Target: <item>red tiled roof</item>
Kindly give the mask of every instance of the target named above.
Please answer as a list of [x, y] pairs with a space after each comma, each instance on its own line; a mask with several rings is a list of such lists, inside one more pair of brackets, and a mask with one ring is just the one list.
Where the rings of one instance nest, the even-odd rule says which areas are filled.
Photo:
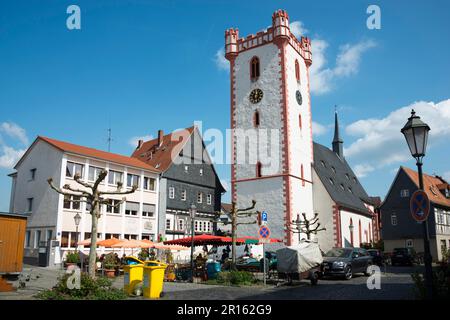
[[62, 151], [79, 155], [86, 156], [94, 158], [101, 160], [117, 163], [122, 165], [144, 169], [155, 172], [159, 171], [152, 166], [146, 163], [135, 158], [125, 156], [95, 149], [82, 146], [60, 141], [53, 139], [45, 137], [39, 136], [38, 139], [46, 142], [53, 146]]
[[223, 210], [227, 213], [230, 213], [232, 209], [232, 204], [226, 203], [222, 203], [221, 206]]
[[[183, 138], [179, 135], [180, 131], [177, 131], [163, 136], [162, 143], [159, 147], [158, 144], [158, 138], [145, 142], [142, 145], [139, 149], [136, 149], [132, 155], [132, 157], [144, 162], [162, 171], [166, 171], [171, 165], [173, 160], [171, 155], [178, 155], [187, 141], [183, 135]], [[194, 126], [185, 129], [187, 134], [190, 136], [193, 132], [195, 127]], [[174, 136], [175, 133], [178, 136]]]
[[[450, 207], [450, 199], [447, 199], [441, 192], [438, 187], [440, 185], [446, 182], [437, 177], [431, 176], [423, 173], [424, 190], [427, 194], [431, 202], [448, 207]], [[402, 166], [401, 167], [410, 178], [416, 185], [418, 188], [419, 182], [418, 173], [411, 169]]]

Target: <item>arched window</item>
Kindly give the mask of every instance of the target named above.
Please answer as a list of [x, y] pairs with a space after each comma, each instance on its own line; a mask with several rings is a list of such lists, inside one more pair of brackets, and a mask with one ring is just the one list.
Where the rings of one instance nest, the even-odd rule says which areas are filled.
[[300, 81], [300, 69], [299, 64], [297, 58], [295, 61], [295, 71], [296, 79], [299, 83]]
[[301, 131], [302, 129], [302, 117], [300, 113], [299, 115], [299, 127]]
[[254, 125], [255, 128], [259, 127], [260, 123], [260, 116], [258, 111], [255, 111], [253, 119]]
[[362, 231], [361, 220], [359, 220], [359, 242], [361, 246], [362, 240]]
[[256, 80], [259, 78], [260, 74], [260, 65], [259, 58], [255, 56], [255, 57], [252, 58], [250, 64], [250, 72], [251, 80]]
[[256, 177], [262, 177], [262, 164], [259, 162], [257, 162], [256, 167]]

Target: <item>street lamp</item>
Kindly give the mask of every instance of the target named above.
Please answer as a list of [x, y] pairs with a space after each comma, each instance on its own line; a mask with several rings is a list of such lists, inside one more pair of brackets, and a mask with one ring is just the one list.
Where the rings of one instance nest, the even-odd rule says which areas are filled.
[[81, 215], [80, 217], [79, 213], [76, 213], [75, 217], [74, 215], [74, 220], [76, 228], [76, 252], [78, 248], [78, 228], [81, 221]]
[[[415, 115], [415, 111], [412, 109], [411, 115], [405, 125], [401, 130], [402, 134], [404, 135], [412, 156], [416, 159], [416, 164], [418, 168], [419, 182], [419, 189], [424, 191], [422, 167], [422, 160], [425, 155], [430, 127], [425, 123], [420, 120], [420, 117]], [[423, 230], [425, 273], [425, 282], [427, 290], [427, 299], [433, 299], [432, 274], [432, 258], [430, 252], [430, 246], [427, 220], [422, 222]]]
[[194, 262], [193, 258], [194, 252], [194, 239], [195, 233], [194, 226], [194, 222], [197, 211], [196, 205], [192, 204], [189, 211], [190, 212], [191, 224], [191, 269], [191, 277], [190, 281], [193, 282], [194, 272]]

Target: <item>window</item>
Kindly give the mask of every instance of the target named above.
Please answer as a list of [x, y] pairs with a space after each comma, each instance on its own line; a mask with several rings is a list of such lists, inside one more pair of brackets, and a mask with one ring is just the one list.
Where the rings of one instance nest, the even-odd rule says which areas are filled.
[[175, 188], [173, 187], [169, 187], [169, 197], [170, 199], [174, 199], [175, 197]]
[[340, 184], [340, 189], [341, 187], [342, 191], [345, 191], [345, 188], [343, 184]]
[[46, 239], [45, 239], [47, 242], [51, 240], [52, 240], [52, 231], [54, 230], [47, 230], [46, 233]]
[[187, 173], [188, 173], [189, 169], [189, 167], [190, 166], [186, 165], [184, 167], [184, 172]]
[[262, 177], [262, 165], [259, 161], [256, 165], [256, 177]]
[[114, 238], [118, 239], [120, 238], [120, 234], [116, 234], [106, 233], [105, 235], [105, 239], [110, 239]]
[[130, 188], [135, 186], [139, 187], [140, 177], [138, 175], [128, 174], [127, 175], [127, 187], [131, 187]]
[[335, 175], [336, 171], [335, 167], [331, 167], [333, 173], [334, 173]]
[[299, 83], [300, 81], [300, 69], [299, 64], [297, 58], [295, 61], [295, 73], [296, 79]]
[[197, 203], [202, 203], [203, 198], [203, 194], [200, 192], [198, 192], [197, 195]]
[[348, 180], [350, 180], [350, 178], [349, 174], [346, 174], [347, 181]]
[[144, 190], [149, 190], [154, 191], [155, 189], [155, 180], [154, 178], [144, 177]]
[[30, 246], [31, 237], [31, 233], [30, 231], [26, 231], [25, 238], [25, 248], [29, 248]]
[[39, 243], [41, 236], [41, 231], [39, 230], [35, 230], [34, 235], [34, 248], [38, 248], [39, 247]]
[[391, 225], [393, 226], [397, 226], [398, 220], [397, 222], [397, 217], [395, 213], [392, 213], [391, 216]]
[[299, 115], [299, 127], [301, 131], [302, 129], [302, 117], [300, 113]]
[[62, 232], [61, 237], [61, 242], [60, 244], [62, 248], [67, 248], [69, 244], [69, 232]]
[[133, 202], [127, 202], [126, 205], [125, 211], [125, 215], [137, 216], [139, 209], [139, 203]]
[[33, 199], [35, 198], [29, 198], [27, 199], [28, 203], [28, 210], [26, 211], [31, 212], [32, 212], [33, 208]]
[[110, 170], [108, 174], [108, 183], [112, 185], [116, 185], [119, 183], [123, 183], [123, 173], [111, 170]]
[[255, 111], [253, 118], [254, 126], [256, 128], [258, 128], [260, 125], [260, 116], [258, 111]]
[[198, 233], [199, 229], [198, 227], [199, 223], [196, 219], [194, 223], [194, 229], [196, 233], [197, 231]]
[[77, 238], [77, 234], [74, 232], [70, 232], [70, 246], [71, 248], [75, 248], [76, 246]]
[[98, 167], [90, 166], [89, 169], [88, 176], [88, 180], [91, 181], [96, 181], [103, 169]]
[[80, 203], [81, 199], [79, 196], [75, 196], [65, 195], [64, 198], [64, 202], [63, 207], [64, 209], [73, 210], [79, 210], [80, 208]]
[[142, 216], [145, 217], [152, 217], [154, 215], [155, 207], [154, 205], [144, 203], [143, 205]]
[[258, 79], [260, 75], [260, 65], [259, 58], [255, 56], [251, 59], [250, 68], [250, 74], [251, 80], [255, 80], [254, 81]]
[[212, 204], [212, 196], [213, 195], [209, 194], [207, 196], [207, 204], [210, 205]]
[[400, 197], [405, 198], [405, 197], [409, 197], [409, 189], [404, 189], [400, 191]]
[[199, 169], [199, 175], [202, 176], [203, 176], [203, 169]]
[[187, 193], [185, 189], [183, 191], [182, 189], [181, 195], [181, 199], [182, 201], [186, 201], [187, 197]]
[[411, 248], [414, 247], [413, 239], [407, 239], [405, 242], [407, 248]]
[[133, 234], [125, 234], [124, 237], [125, 239], [130, 240], [137, 240], [138, 236], [139, 235]]
[[348, 191], [351, 193], [353, 193], [351, 186], [350, 188], [349, 186]]
[[35, 168], [33, 169], [31, 169], [30, 172], [30, 180], [33, 181], [35, 180], [36, 172], [37, 169]]
[[331, 185], [334, 185], [334, 182], [332, 178], [329, 178], [329, 181]]
[[83, 177], [84, 169], [84, 165], [76, 163], [71, 162], [67, 162], [66, 169], [66, 177], [75, 178], [73, 177], [77, 174], [81, 177]]
[[108, 213], [112, 213], [119, 214], [120, 212], [120, 207], [122, 206], [118, 204], [122, 201], [118, 200], [114, 200], [110, 199], [109, 202], [106, 207], [106, 212]]
[[178, 229], [179, 231], [183, 231], [184, 229], [184, 221], [183, 219], [179, 219], [178, 222]]
[[321, 161], [321, 165], [324, 167], [326, 167], [325, 162], [323, 161]]
[[171, 228], [171, 220], [170, 219], [166, 219], [166, 230], [170, 230]]

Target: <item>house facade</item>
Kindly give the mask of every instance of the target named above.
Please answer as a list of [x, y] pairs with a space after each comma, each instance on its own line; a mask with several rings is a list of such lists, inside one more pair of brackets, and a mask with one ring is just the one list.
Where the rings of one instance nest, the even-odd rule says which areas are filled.
[[[77, 172], [81, 175], [83, 182], [93, 183], [102, 169], [109, 173], [100, 186], [101, 191], [116, 191], [118, 182], [123, 182], [123, 190], [130, 189], [135, 184], [139, 186], [135, 193], [126, 196], [126, 202], [116, 208], [102, 204], [101, 211], [102, 215], [98, 223], [99, 240], [114, 237], [124, 239], [156, 239], [158, 232], [158, 213], [159, 171], [151, 166], [136, 159], [68, 143], [44, 137], [38, 137], [15, 166], [15, 172], [11, 174], [12, 184], [10, 210], [12, 212], [29, 215], [25, 237], [24, 259], [26, 263], [36, 264], [39, 256], [39, 248], [48, 244], [52, 240], [56, 240], [49, 264], [57, 264], [61, 262], [65, 252], [75, 249], [77, 240], [79, 241], [90, 238], [91, 218], [86, 203], [69, 202], [65, 197], [50, 189], [47, 179], [52, 178], [55, 185], [60, 188], [67, 184], [80, 190], [80, 185], [73, 178]], [[81, 217], [77, 235], [74, 216], [78, 213]], [[113, 201], [112, 205], [121, 200], [123, 196], [110, 196]]]
[[[420, 253], [424, 252], [422, 225], [414, 220], [410, 212], [410, 199], [413, 193], [419, 189], [419, 182], [418, 173], [411, 169], [404, 167], [400, 167], [381, 207], [382, 231], [382, 236], [384, 241], [385, 251], [392, 252], [394, 248], [400, 248], [409, 247], [414, 248], [416, 252]], [[431, 207], [428, 219], [428, 229], [430, 240], [430, 248], [433, 261], [439, 261], [442, 257], [442, 250], [447, 250], [450, 246], [450, 186], [442, 177], [423, 174], [424, 186], [424, 190], [430, 199]]]
[[165, 135], [159, 129], [157, 138], [146, 142], [140, 141], [132, 157], [148, 164], [160, 170], [160, 184], [158, 221], [159, 235], [167, 240], [183, 238], [190, 234], [190, 209], [193, 204], [196, 208], [197, 212], [194, 222], [194, 229], [196, 234], [212, 234], [216, 231], [215, 214], [221, 210], [221, 196], [225, 191], [207, 153], [198, 127], [194, 126]]
[[334, 247], [359, 247], [364, 244], [370, 244], [380, 240], [379, 221], [373, 198], [369, 197], [350, 166], [345, 159], [343, 151], [343, 141], [340, 136], [338, 118], [335, 112], [335, 133], [331, 149], [318, 143], [314, 143], [313, 187], [314, 211], [318, 213], [319, 221], [326, 230], [318, 233], [317, 238], [322, 251], [326, 251]]

